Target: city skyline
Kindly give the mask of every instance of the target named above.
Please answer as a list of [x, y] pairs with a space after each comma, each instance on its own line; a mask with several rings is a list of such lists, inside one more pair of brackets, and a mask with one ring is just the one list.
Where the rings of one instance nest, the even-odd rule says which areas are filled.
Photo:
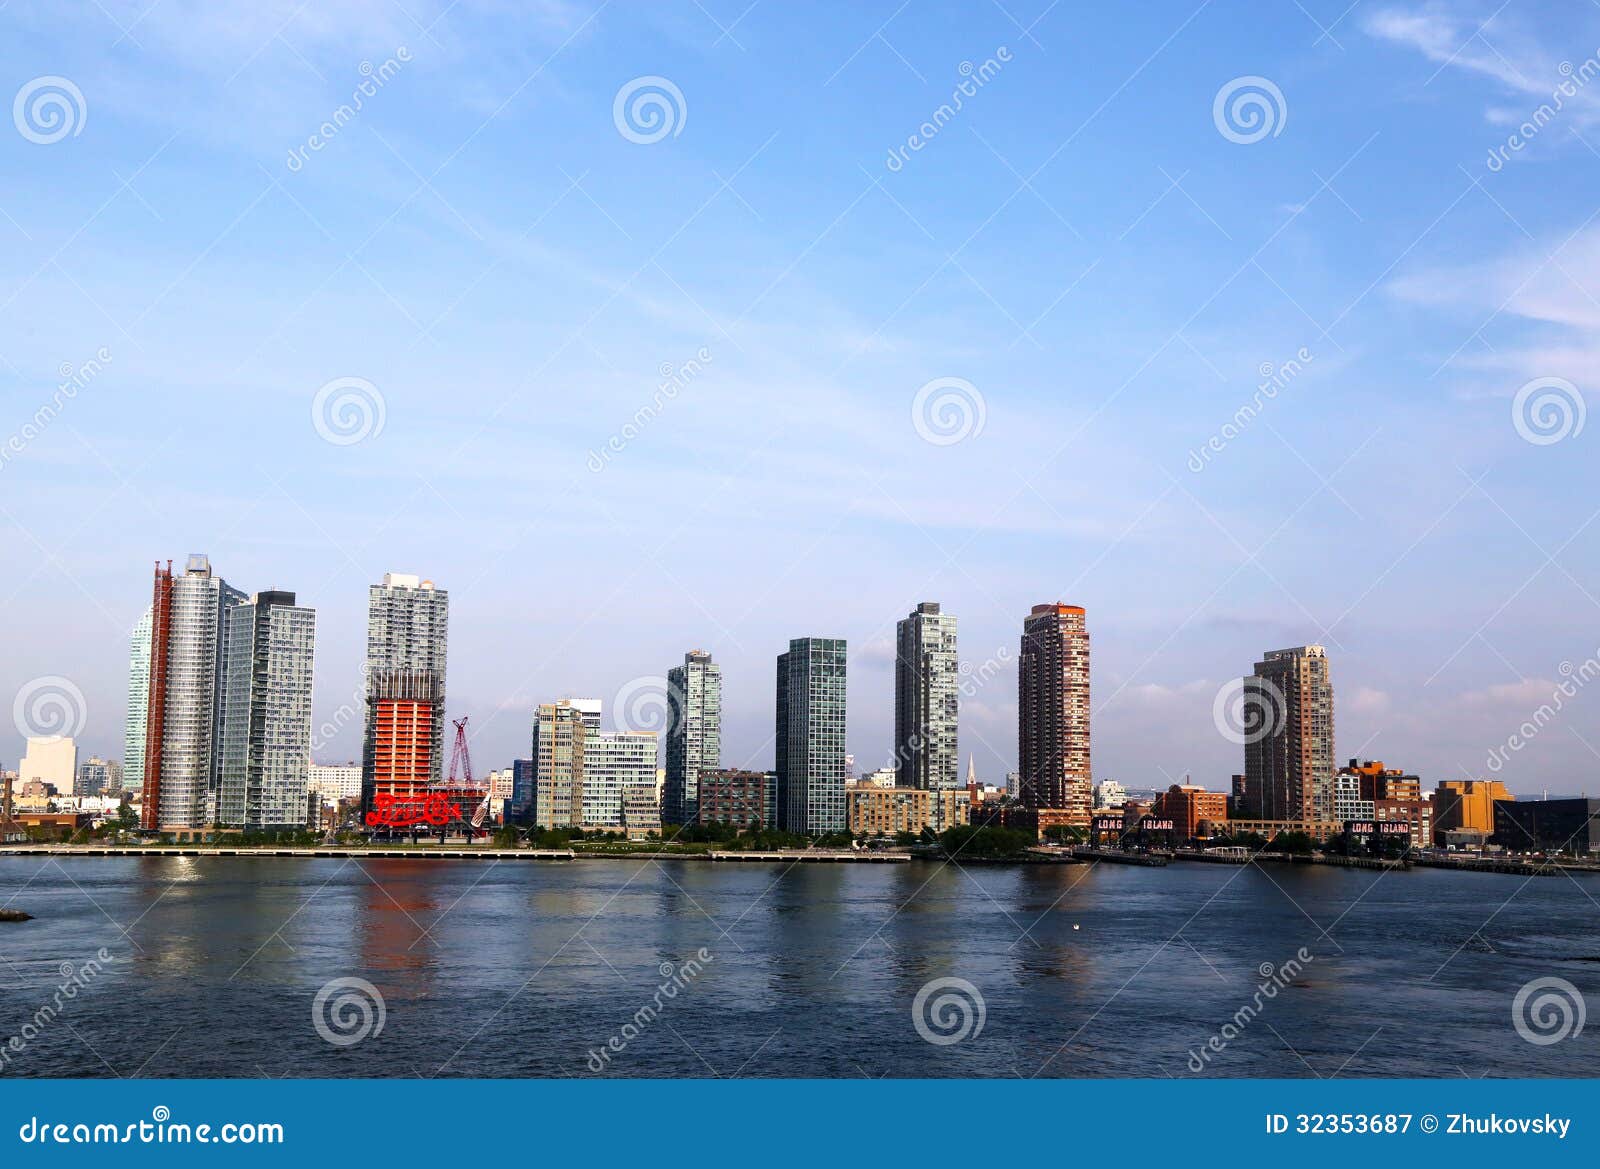
[[[1111, 775], [1086, 766], [1087, 782], [1075, 781], [1082, 789], [1109, 779], [1134, 789], [1160, 790], [1172, 783], [1198, 781], [1199, 785], [1218, 792], [1243, 779], [1244, 806], [1265, 809], [1264, 819], [1301, 818], [1302, 804], [1313, 809], [1304, 818], [1322, 821], [1332, 818], [1334, 759], [1350, 754], [1332, 738], [1332, 695], [1325, 646], [1313, 645], [1293, 649], [1258, 651], [1263, 660], [1256, 662], [1250, 674], [1228, 679], [1208, 698], [1214, 731], [1231, 744], [1244, 745], [1244, 772], [1231, 770], [1223, 774], [1198, 773], [1190, 768], [1152, 778], [1148, 773]], [[420, 685], [432, 697], [442, 693], [442, 673], [415, 666], [419, 662], [443, 662], [448, 654], [448, 590], [412, 574], [385, 573], [383, 582], [368, 589], [368, 663], [364, 707], [372, 712], [373, 703], [390, 692], [412, 698]], [[715, 744], [719, 752], [722, 735], [722, 672], [709, 651], [697, 649], [683, 653], [683, 663], [668, 670], [665, 679], [644, 674], [622, 685], [615, 694], [617, 704], [635, 703], [637, 709], [615, 710], [611, 700], [574, 698], [570, 688], [553, 705], [571, 704], [580, 708], [591, 733], [602, 731], [602, 705], [610, 711], [606, 735], [638, 733], [639, 723], [662, 722], [660, 762], [667, 782], [662, 791], [663, 815], [670, 806], [674, 770], [673, 737], [685, 737], [691, 726], [703, 721], [707, 744]], [[957, 707], [963, 698], [1003, 684], [1007, 675], [1003, 667], [1020, 659], [1003, 647], [979, 666], [955, 653], [955, 618], [938, 602], [919, 602], [908, 617], [895, 620], [895, 666], [886, 679], [891, 720], [899, 717], [917, 671], [905, 666], [904, 651], [928, 638], [940, 660], [936, 673], [949, 672], [947, 657], [961, 663], [954, 671]], [[209, 556], [192, 553], [186, 573], [173, 575], [181, 589], [186, 574], [208, 583], [222, 603], [213, 598], [201, 619], [203, 626], [216, 625], [214, 648], [200, 650], [211, 661], [221, 661], [234, 616], [245, 617], [239, 629], [247, 638], [257, 628], [253, 616], [259, 605], [268, 612], [274, 607], [305, 615], [305, 629], [298, 636], [315, 642], [315, 608], [294, 609], [295, 593], [274, 589], [251, 595], [233, 587], [213, 573]], [[1288, 779], [1282, 777], [1252, 791], [1247, 778], [1274, 747], [1278, 754], [1300, 750], [1284, 746], [1294, 737], [1289, 730], [1298, 725], [1302, 704], [1327, 725], [1319, 723], [1316, 775], [1304, 779], [1305, 799], [1291, 793]], [[150, 644], [150, 614], [148, 610], [135, 629], [126, 685], [130, 696], [128, 723], [116, 740], [131, 744], [137, 732], [142, 742], [146, 720], [142, 709], [132, 702], [140, 684], [148, 685]], [[893, 722], [894, 729], [881, 762], [870, 756], [856, 769], [863, 774], [882, 765], [892, 771], [912, 771], [907, 762], [926, 749], [922, 735]], [[1430, 783], [1464, 779], [1496, 779], [1507, 784], [1509, 790], [1528, 795], [1566, 790], [1548, 785], [1535, 788], [1517, 784], [1516, 777], [1498, 773], [1515, 751], [1502, 747], [1489, 759], [1490, 767], [1470, 775], [1433, 775], [1418, 767]], [[213, 760], [215, 784], [239, 781], [224, 779], [223, 744], [224, 731], [223, 696], [229, 680], [218, 673], [212, 696], [201, 700], [212, 704], [215, 742], [200, 745]], [[314, 749], [304, 754], [309, 766], [332, 765], [338, 761], [337, 736], [324, 737], [334, 724], [324, 722], [309, 739]], [[442, 737], [430, 736], [425, 728], [418, 739], [423, 771], [436, 783], [443, 777]], [[1023, 620], [1023, 658], [1028, 654], [1030, 622], [1038, 622], [1042, 615], [1075, 614], [1081, 626], [1083, 607], [1055, 603], [1033, 606]], [[128, 790], [142, 786], [143, 758], [131, 753], [122, 760]], [[767, 762], [758, 756], [731, 765], [716, 759], [719, 766], [765, 770], [777, 751], [772, 733], [766, 737]], [[1600, 675], [1600, 663], [1591, 662], [1573, 670], [1567, 688], [1577, 694], [1592, 676]], [[941, 719], [934, 719], [939, 729], [927, 738], [948, 752], [954, 749], [953, 729]], [[304, 682], [292, 700], [293, 710], [288, 726], [299, 726], [304, 718]], [[431, 698], [424, 704], [436, 711], [424, 724], [440, 723], [457, 713]], [[278, 665], [279, 674], [310, 668], [313, 652], [308, 646], [300, 651], [302, 658], [280, 660], [302, 662], [303, 666]], [[537, 754], [536, 749], [511, 752], [504, 760], [507, 766]], [[986, 773], [983, 782], [1006, 784], [1012, 771], [1009, 765], [999, 778]], [[530, 707], [537, 728], [540, 710], [552, 706], [550, 699]], [[1265, 722], [1273, 733], [1261, 739], [1251, 731]], [[693, 677], [694, 704], [679, 695], [688, 693], [688, 678]], [[1013, 739], [1013, 758], [1020, 758], [1020, 737]], [[1580, 776], [1572, 793], [1587, 793]], [[82, 747], [85, 758], [106, 753]], [[1075, 699], [1080, 707], [1088, 702], [1087, 690]], [[897, 786], [922, 787], [913, 777]], [[1310, 666], [1316, 674], [1307, 680], [1299, 676]], [[279, 643], [290, 630], [287, 626], [275, 633]], [[1364, 759], [1375, 753], [1365, 746], [1358, 752]], [[396, 669], [394, 662], [412, 663], [412, 669]], [[52, 701], [61, 696], [47, 691], [43, 699]], [[235, 791], [229, 810], [243, 797]], [[818, 639], [791, 639], [791, 650], [798, 643]], [[404, 611], [406, 620], [395, 620], [394, 613]], [[420, 605], [423, 609], [413, 618], [410, 609]], [[881, 688], [885, 681], [874, 677], [873, 686]], [[75, 745], [86, 741], [81, 734], [73, 737]], [[164, 574], [158, 563], [158, 590]], [[1021, 724], [1013, 722], [1013, 734], [1019, 734]], [[614, 804], [619, 793], [613, 790], [609, 798]], [[1322, 696], [1314, 702], [1309, 695], [1314, 691]], [[850, 720], [846, 720], [846, 739], [850, 736]], [[238, 675], [238, 658], [230, 668]], [[876, 694], [873, 701], [883, 702], [883, 694]], [[660, 682], [660, 694], [650, 688]], [[750, 728], [743, 728], [746, 735], [757, 733]], [[35, 736], [36, 742], [51, 736]], [[1558, 710], [1562, 697], [1556, 694]], [[1002, 752], [990, 750], [998, 758]]]
[[[1211, 730], [1211, 698], [1265, 647], [1322, 643], [1339, 658], [1341, 749], [1399, 759], [1428, 776], [1478, 776], [1513, 736], [1527, 739], [1497, 771], [1516, 791], [1583, 790], [1596, 762], [1587, 690], [1530, 739], [1518, 730], [1597, 649], [1583, 629], [1600, 593], [1591, 511], [1594, 426], [1585, 427], [1598, 229], [1556, 191], [1586, 188], [1599, 87], [1585, 86], [1529, 139], [1508, 140], [1600, 42], [1600, 15], [1458, 2], [1315, 13], [1220, 4], [1170, 13], [962, 10], [938, 19], [871, 6], [816, 23], [761, 5], [743, 16], [673, 3], [625, 13], [553, 3], [513, 29], [472, 6], [420, 1], [416, 19], [331, 3], [316, 13], [137, 13], [136, 53], [102, 11], [12, 4], [16, 33], [0, 50], [13, 98], [33, 79], [69, 79], [84, 115], [58, 141], [25, 124], [0, 133], [0, 159], [31, 179], [5, 197], [0, 299], [13, 326], [0, 349], [10, 419], [0, 421], [1, 533], [18, 553], [0, 698], [59, 676], [84, 695], [84, 749], [122, 755], [128, 656], [151, 550], [205, 548], [231, 578], [288, 587], [319, 613], [314, 725], [331, 722], [361, 684], [363, 588], [397, 565], [449, 582], [458, 612], [449, 713], [470, 714], [488, 759], [518, 758], [528, 710], [552, 694], [613, 694], [705, 645], [728, 677], [724, 765], [762, 764], [771, 658], [797, 630], [837, 631], [851, 643], [849, 750], [875, 764], [892, 750], [893, 621], [930, 596], [957, 614], [970, 667], [1015, 644], [1015, 614], [1059, 596], [1095, 613], [1095, 771], [1136, 784], [1237, 771], [1234, 747]], [[987, 778], [1014, 769], [1015, 662], [963, 705], [962, 740]], [[629, 83], [665, 77], [682, 100], [658, 141], [614, 112]], [[1230, 86], [1259, 79], [1269, 123], [1258, 138], [1225, 119]], [[358, 757], [360, 732], [341, 721], [325, 756]], [[1531, 426], [1566, 392], [1569, 422], [1554, 436]], [[14, 720], [2, 720], [0, 759], [21, 756]], [[352, 120], [338, 113], [363, 82], [373, 88]], [[553, 548], [585, 549], [558, 571]]]

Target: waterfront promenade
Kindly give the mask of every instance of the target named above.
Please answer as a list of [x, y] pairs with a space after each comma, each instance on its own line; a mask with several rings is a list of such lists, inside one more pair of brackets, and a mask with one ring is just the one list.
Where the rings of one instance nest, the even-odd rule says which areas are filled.
[[408, 860], [437, 862], [460, 861], [526, 862], [531, 861], [662, 860], [725, 863], [766, 863], [903, 864], [915, 860], [969, 864], [1102, 863], [1154, 868], [1177, 862], [1229, 865], [1308, 865], [1392, 871], [1418, 867], [1525, 876], [1554, 876], [1564, 874], [1600, 874], [1600, 864], [1505, 857], [1414, 855], [1399, 859], [1321, 854], [1179, 849], [1142, 852], [1092, 846], [1052, 849], [1039, 848], [1014, 856], [945, 857], [942, 853], [899, 850], [801, 849], [763, 850], [664, 848], [632, 848], [613, 844], [594, 848], [503, 848], [467, 845], [332, 845], [308, 847], [201, 845], [80, 845], [60, 843], [0, 845], [0, 856], [99, 857], [199, 857]]

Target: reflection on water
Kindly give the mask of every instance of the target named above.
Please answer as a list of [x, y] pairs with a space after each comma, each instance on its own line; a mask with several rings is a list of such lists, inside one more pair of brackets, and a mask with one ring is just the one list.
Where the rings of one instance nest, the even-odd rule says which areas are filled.
[[[620, 1033], [627, 1047], [603, 1063], [605, 1074], [628, 1076], [1152, 1076], [1189, 1074], [1190, 1055], [1232, 1020], [1270, 972], [1305, 948], [1305, 966], [1205, 1066], [1207, 1075], [1588, 1075], [1595, 1062], [1592, 1034], [1541, 1047], [1521, 1040], [1512, 1026], [1511, 1000], [1532, 978], [1561, 977], [1589, 994], [1600, 991], [1600, 924], [1586, 884], [1424, 870], [1392, 874], [1300, 868], [874, 865], [738, 865], [629, 861], [503, 864], [253, 858], [44, 858], [0, 856], [0, 899], [37, 915], [34, 922], [0, 927], [0, 1045], [52, 997], [62, 962], [80, 963], [105, 946], [118, 960], [5, 1068], [8, 1075], [584, 1076], [590, 1052]], [[356, 977], [374, 985], [386, 1004], [384, 1031], [348, 1047], [326, 1042], [312, 1025], [312, 1000], [327, 982]], [[928, 982], [956, 978], [982, 995], [972, 1034], [947, 1046], [924, 1041], [913, 1024], [912, 1004]], [[671, 996], [658, 988], [702, 948], [712, 959]]]

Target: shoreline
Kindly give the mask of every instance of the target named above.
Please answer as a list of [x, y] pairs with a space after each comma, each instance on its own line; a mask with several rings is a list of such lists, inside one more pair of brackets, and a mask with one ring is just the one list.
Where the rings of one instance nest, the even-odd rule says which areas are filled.
[[[946, 863], [947, 858], [904, 852], [857, 852], [849, 850], [820, 850], [594, 851], [567, 849], [507, 849], [460, 846], [403, 846], [243, 847], [188, 845], [123, 846], [109, 845], [13, 844], [0, 846], [0, 857], [138, 857], [413, 860], [434, 862], [463, 861], [562, 862], [594, 860], [688, 861], [721, 864], [906, 864], [915, 861]], [[1168, 853], [1125, 853], [1081, 846], [1057, 856], [1033, 853], [1015, 857], [962, 857], [963, 865], [1115, 864], [1139, 867], [1166, 867], [1170, 862], [1242, 865], [1290, 865], [1356, 868], [1386, 872], [1425, 868], [1462, 872], [1523, 876], [1555, 876], [1563, 874], [1600, 874], [1600, 864], [1536, 862], [1511, 859], [1414, 857], [1391, 861], [1377, 858], [1264, 853], [1248, 856], [1226, 856], [1178, 850]]]

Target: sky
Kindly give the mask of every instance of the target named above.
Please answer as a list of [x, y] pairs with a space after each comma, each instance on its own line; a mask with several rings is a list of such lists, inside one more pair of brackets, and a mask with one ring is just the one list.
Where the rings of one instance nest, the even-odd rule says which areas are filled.
[[0, 757], [14, 767], [27, 728], [63, 711], [83, 753], [121, 755], [129, 633], [148, 602], [152, 562], [199, 552], [241, 589], [289, 588], [316, 611], [318, 760], [355, 757], [367, 587], [391, 571], [426, 576], [451, 593], [450, 717], [470, 716], [479, 771], [525, 755], [535, 703], [593, 695], [649, 724], [667, 670], [699, 647], [723, 663], [725, 765], [771, 767], [774, 659], [794, 636], [849, 642], [849, 745], [863, 770], [891, 756], [894, 622], [930, 599], [958, 617], [965, 682], [959, 748], [992, 783], [1016, 764], [1016, 653], [1022, 618], [1039, 602], [1082, 604], [1091, 630], [1094, 775], [1141, 788], [1191, 780], [1219, 789], [1243, 766], [1228, 689], [1267, 649], [1325, 644], [1336, 691], [1337, 758], [1378, 758], [1434, 781], [1492, 775], [1522, 794], [1596, 792], [1600, 581], [1599, 423], [1583, 428], [1600, 352], [1600, 7], [1535, 2], [1078, 4], [1053, 1], [853, 3], [400, 0], [219, 6], [183, 0], [69, 6], [13, 0], [0, 11], [0, 83], [13, 123], [0, 123], [0, 538], [3, 542]]

